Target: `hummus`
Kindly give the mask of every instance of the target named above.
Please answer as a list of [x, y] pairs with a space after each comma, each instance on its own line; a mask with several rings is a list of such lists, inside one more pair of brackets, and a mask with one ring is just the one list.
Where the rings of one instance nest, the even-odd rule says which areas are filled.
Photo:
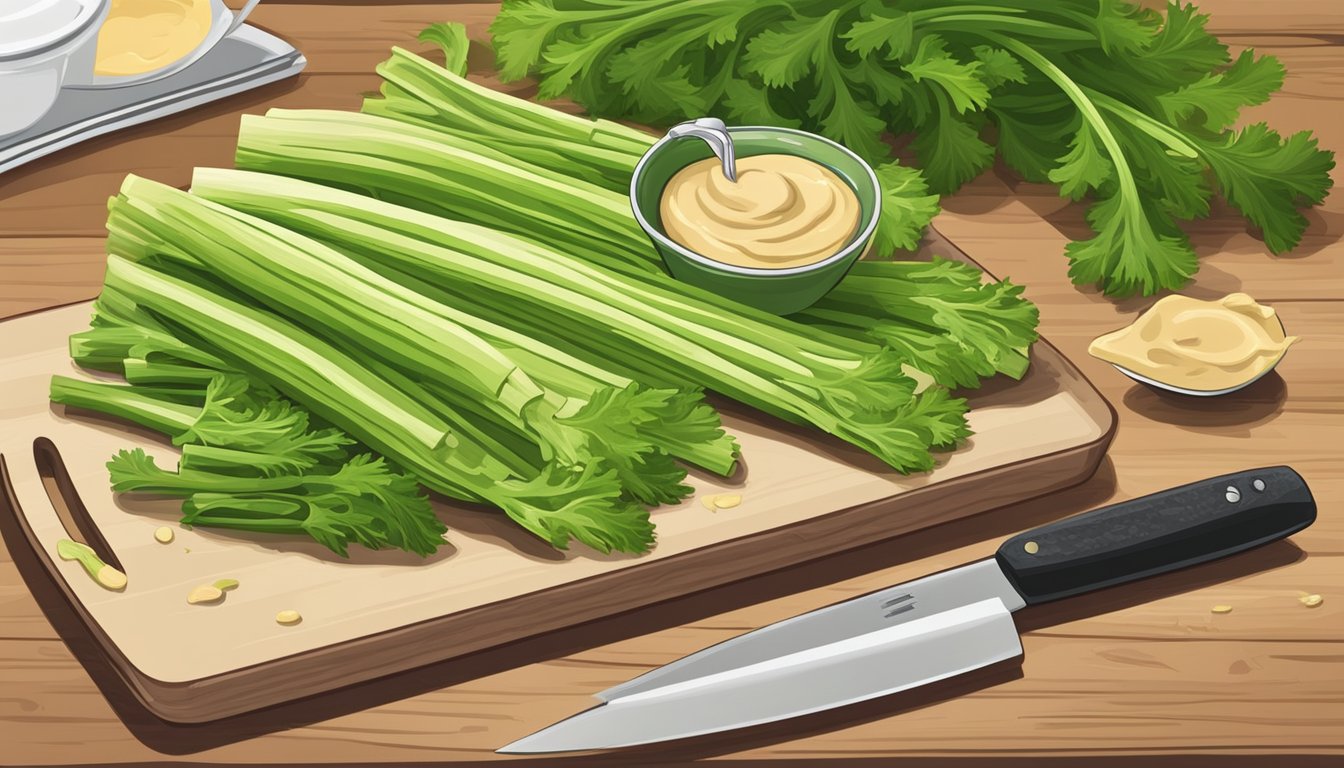
[[100, 76], [134, 76], [158, 70], [177, 62], [197, 49], [208, 35], [212, 21], [211, 0], [111, 0], [110, 10], [98, 36], [94, 73]]
[[659, 202], [663, 229], [672, 240], [704, 257], [730, 265], [755, 268], [779, 269], [814, 264], [839, 252], [853, 239], [860, 222], [860, 202], [851, 187], [832, 170], [805, 158], [778, 153], [737, 158], [737, 182], [728, 181], [717, 158], [710, 158], [688, 165], [670, 179]]
[[1096, 338], [1089, 347], [1089, 354], [1158, 382], [1196, 391], [1213, 391], [1237, 387], [1254, 379], [1273, 367], [1298, 337], [1286, 336], [1273, 309], [1259, 304], [1245, 293], [1233, 293], [1219, 300], [1203, 301], [1176, 295], [1166, 297], [1156, 303], [1130, 326]]

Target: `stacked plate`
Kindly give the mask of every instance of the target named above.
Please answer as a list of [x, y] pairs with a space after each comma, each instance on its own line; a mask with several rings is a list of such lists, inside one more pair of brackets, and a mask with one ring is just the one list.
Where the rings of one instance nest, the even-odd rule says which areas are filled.
[[95, 90], [72, 87], [62, 88], [56, 104], [35, 124], [20, 132], [0, 137], [0, 173], [87, 139], [188, 109], [295, 75], [306, 65], [306, 58], [290, 45], [268, 33], [245, 24], [235, 29], [189, 66], [168, 76], [141, 84]]

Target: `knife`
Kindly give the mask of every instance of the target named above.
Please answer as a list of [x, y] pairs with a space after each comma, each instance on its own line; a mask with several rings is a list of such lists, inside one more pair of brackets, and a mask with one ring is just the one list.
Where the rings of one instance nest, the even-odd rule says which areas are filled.
[[603, 703], [499, 749], [503, 753], [540, 753], [617, 748], [701, 735], [781, 720], [875, 698], [940, 680], [1022, 655], [1012, 611], [1212, 560], [1282, 538], [1308, 527], [1316, 518], [1316, 504], [1304, 479], [1288, 466], [1276, 466], [1223, 475], [1077, 515], [1007, 539], [993, 557], [806, 613], [722, 642], [598, 694]]

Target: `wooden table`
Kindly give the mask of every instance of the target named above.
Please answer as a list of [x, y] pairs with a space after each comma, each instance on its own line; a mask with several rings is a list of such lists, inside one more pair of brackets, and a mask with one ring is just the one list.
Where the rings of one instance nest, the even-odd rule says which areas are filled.
[[[566, 761], [618, 765], [715, 760], [721, 764], [765, 760], [884, 765], [1075, 765], [1079, 756], [1104, 756], [1104, 765], [1338, 765], [1344, 749], [1344, 394], [1344, 194], [1308, 215], [1312, 225], [1300, 249], [1285, 257], [1269, 257], [1237, 217], [1220, 213], [1196, 227], [1202, 270], [1184, 293], [1205, 299], [1241, 289], [1276, 307], [1290, 332], [1305, 337], [1274, 374], [1242, 393], [1208, 402], [1157, 395], [1085, 355], [1090, 338], [1131, 321], [1152, 299], [1114, 302], [1069, 285], [1061, 252], [1069, 236], [1082, 233], [1081, 212], [1052, 191], [991, 172], [945, 201], [938, 227], [996, 274], [1024, 284], [1041, 309], [1041, 331], [1093, 379], [1120, 412], [1120, 428], [1108, 459], [1091, 482], [1047, 500], [1005, 508], [880, 546], [368, 686], [354, 696], [327, 697], [206, 727], [169, 727], [136, 709], [96, 665], [91, 676], [53, 627], [63, 616], [44, 617], [8, 554], [0, 551], [0, 756], [6, 764], [422, 762], [493, 760], [492, 749], [590, 705], [589, 694], [712, 643], [796, 613], [989, 554], [1003, 536], [1048, 520], [1207, 476], [1259, 465], [1290, 463], [1309, 480], [1320, 504], [1319, 522], [1291, 540], [1192, 570], [1020, 613], [1025, 659], [904, 695], [789, 722], [654, 749]], [[272, 0], [256, 10], [256, 23], [296, 43], [312, 62], [302, 77], [84, 145], [0, 177], [0, 318], [91, 297], [101, 282], [103, 203], [128, 171], [183, 185], [192, 166], [230, 163], [238, 114], [274, 106], [351, 108], [379, 82], [371, 71], [393, 42], [414, 47], [412, 34], [428, 22], [461, 18], [478, 33], [495, 13], [494, 5], [357, 4]], [[1225, 42], [1279, 55], [1291, 73], [1283, 93], [1246, 115], [1287, 131], [1313, 128], [1325, 146], [1344, 151], [1344, 20], [1334, 0], [1202, 0]], [[1298, 602], [1300, 591], [1322, 593], [1325, 604], [1310, 610]], [[1210, 614], [1220, 602], [1235, 607], [1229, 615]]]

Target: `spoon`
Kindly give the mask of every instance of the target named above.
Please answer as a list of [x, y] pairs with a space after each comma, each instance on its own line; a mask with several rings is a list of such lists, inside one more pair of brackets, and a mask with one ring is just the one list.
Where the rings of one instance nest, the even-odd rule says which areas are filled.
[[681, 123], [674, 126], [666, 133], [669, 138], [695, 137], [705, 141], [721, 162], [724, 175], [732, 182], [737, 182], [737, 172], [733, 140], [724, 122], [718, 118], [704, 117], [695, 120]]

